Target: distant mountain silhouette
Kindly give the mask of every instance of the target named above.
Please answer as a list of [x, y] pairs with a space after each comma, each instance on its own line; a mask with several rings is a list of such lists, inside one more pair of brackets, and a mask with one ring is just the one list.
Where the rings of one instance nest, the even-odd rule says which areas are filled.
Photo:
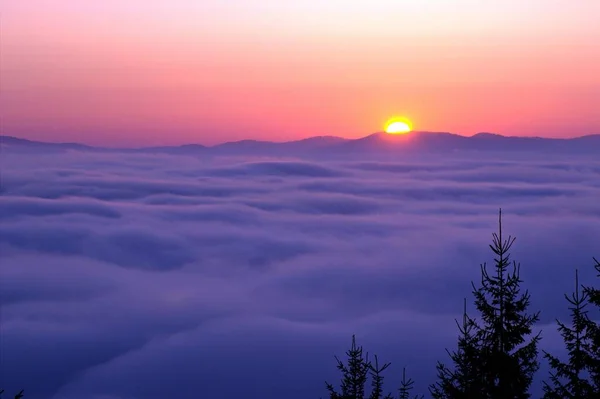
[[74, 143], [53, 143], [34, 141], [8, 136], [0, 136], [0, 147], [4, 150], [21, 152], [42, 151], [81, 151], [143, 153], [156, 153], [194, 155], [206, 154], [213, 155], [329, 155], [383, 153], [388, 154], [401, 153], [438, 153], [507, 151], [512, 152], [556, 152], [600, 154], [600, 135], [591, 135], [567, 139], [532, 137], [510, 137], [484, 132], [468, 137], [445, 132], [413, 132], [402, 135], [394, 135], [378, 132], [359, 139], [348, 139], [330, 136], [319, 136], [295, 141], [281, 142], [246, 140], [225, 143], [213, 146], [194, 144], [175, 146], [111, 149]]
[[208, 149], [208, 147], [198, 144], [185, 144], [187, 145], [173, 146], [147, 147], [138, 148], [132, 149], [126, 149], [127, 152], [156, 153], [178, 154], [193, 153], [200, 153]]
[[545, 152], [550, 151], [555, 152], [600, 153], [600, 135], [592, 135], [568, 139], [558, 139], [534, 137], [510, 137], [489, 133], [481, 133], [468, 137], [445, 132], [412, 132], [404, 135], [392, 135], [384, 133], [376, 133], [360, 139], [352, 140], [337, 146], [338, 151], [353, 153], [378, 152], [387, 153], [393, 152], [410, 153], [428, 152], [441, 153], [466, 151], [473, 152], [505, 151], [516, 152], [530, 151], [537, 152]]
[[366, 151], [370, 152], [427, 151], [449, 151], [466, 147], [470, 138], [463, 136], [442, 132], [438, 133], [426, 132], [412, 132], [408, 134], [395, 135], [379, 132], [370, 135], [360, 139], [350, 141], [339, 146], [340, 150], [351, 152], [362, 152]]
[[3, 151], [4, 149], [19, 150], [35, 150], [35, 149], [47, 151], [61, 151], [68, 150], [91, 151], [99, 150], [101, 148], [75, 143], [55, 143], [34, 141], [15, 137], [2, 135], [0, 138], [0, 147]]
[[285, 142], [275, 142], [251, 140], [245, 140], [225, 143], [212, 147], [217, 153], [232, 154], [261, 153], [276, 153], [280, 151], [308, 152], [325, 149], [347, 141], [347, 139], [331, 136], [317, 136], [300, 140]]

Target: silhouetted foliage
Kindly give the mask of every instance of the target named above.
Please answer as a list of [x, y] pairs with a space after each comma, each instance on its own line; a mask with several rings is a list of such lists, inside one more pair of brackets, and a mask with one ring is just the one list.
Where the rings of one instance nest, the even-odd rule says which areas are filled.
[[393, 399], [393, 397], [390, 393], [383, 397], [383, 378], [382, 372], [389, 367], [391, 363], [384, 363], [380, 368], [378, 358], [376, 355], [374, 357], [375, 361], [374, 365], [372, 364], [369, 365], [369, 371], [371, 378], [371, 383], [372, 389], [370, 394], [369, 399]]
[[568, 361], [564, 362], [545, 351], [544, 357], [548, 360], [552, 370], [550, 374], [550, 383], [544, 383], [544, 399], [556, 399], [571, 398], [575, 399], [592, 398], [595, 390], [591, 383], [584, 375], [592, 366], [592, 358], [590, 352], [590, 329], [594, 324], [588, 317], [586, 307], [588, 303], [589, 293], [585, 290], [581, 294], [578, 274], [576, 270], [575, 291], [571, 296], [565, 295], [566, 299], [571, 306], [571, 328], [557, 319], [559, 330], [568, 351]]
[[[594, 305], [600, 306], [600, 287], [595, 288], [593, 287], [588, 287], [587, 290], [590, 291], [590, 302], [596, 304]], [[593, 259], [595, 263], [594, 267], [598, 273], [597, 275], [600, 279], [600, 261], [599, 261], [595, 258], [593, 258]]]
[[502, 233], [502, 213], [500, 209], [499, 216], [499, 232], [493, 234], [493, 241], [490, 247], [495, 255], [494, 273], [490, 274], [485, 263], [481, 265], [481, 286], [477, 288], [473, 283], [473, 293], [475, 297], [475, 305], [481, 316], [481, 323], [475, 323], [477, 341], [480, 349], [477, 355], [480, 360], [476, 365], [482, 377], [482, 389], [479, 398], [486, 399], [525, 399], [530, 397], [529, 390], [534, 374], [540, 366], [537, 358], [540, 333], [531, 337], [533, 325], [539, 320], [539, 312], [532, 314], [526, 313], [530, 303], [530, 296], [528, 292], [521, 294], [520, 264], [511, 261], [509, 252], [516, 238], [510, 236], [504, 240]]
[[[22, 390], [14, 396], [14, 399], [19, 399], [23, 398], [24, 394], [23, 396], [24, 390]], [[0, 398], [4, 392], [3, 388], [1, 391], [0, 389]]]
[[[407, 379], [406, 376], [406, 368], [403, 368], [403, 372], [402, 379], [400, 383], [399, 394], [399, 399], [410, 399], [410, 392], [413, 388], [414, 382], [411, 378]], [[415, 399], [421, 399], [424, 397], [422, 396], [416, 395], [412, 397]]]
[[[393, 395], [388, 393], [384, 395], [384, 378], [382, 374], [392, 363], [385, 363], [380, 366], [377, 356], [373, 356], [375, 360], [374, 364], [368, 360], [368, 354], [363, 354], [363, 350], [361, 346], [357, 346], [355, 337], [353, 334], [351, 347], [346, 353], [347, 359], [346, 364], [336, 357], [337, 367], [342, 373], [342, 378], [340, 384], [340, 392], [337, 392], [332, 384], [325, 382], [330, 395], [330, 399], [365, 399], [365, 387], [370, 376], [371, 382], [371, 391], [367, 399], [394, 399]], [[406, 374], [404, 369], [400, 390], [400, 399], [409, 398], [409, 393], [414, 383], [413, 379], [406, 380]], [[417, 395], [414, 399], [420, 399]]]
[[346, 352], [347, 358], [347, 364], [335, 357], [338, 364], [337, 367], [342, 373], [342, 378], [340, 386], [341, 392], [336, 392], [332, 384], [326, 383], [327, 388], [330, 393], [330, 399], [364, 399], [365, 385], [368, 379], [369, 372], [371, 369], [371, 365], [368, 359], [368, 353], [363, 357], [363, 347], [357, 346], [355, 337], [353, 334], [351, 348]]
[[480, 349], [477, 340], [474, 321], [467, 314], [466, 298], [464, 301], [463, 318], [462, 323], [456, 322], [460, 333], [458, 341], [458, 346], [457, 350], [451, 353], [447, 351], [454, 365], [452, 369], [439, 361], [436, 367], [438, 372], [438, 381], [434, 384], [430, 386], [430, 393], [434, 399], [445, 399], [474, 398], [478, 396], [482, 390], [479, 353]]
[[[590, 362], [589, 369], [590, 379], [592, 382], [596, 393], [600, 398], [600, 324], [597, 322], [593, 322], [593, 320], [600, 320], [600, 285], [596, 286], [597, 287], [589, 286], [584, 288], [586, 293], [589, 295], [589, 302], [593, 307], [591, 321], [588, 332], [589, 338], [589, 348], [587, 348], [590, 355]], [[595, 263], [594, 267], [598, 273], [597, 275], [600, 279], [600, 263], [595, 257], [593, 259]]]

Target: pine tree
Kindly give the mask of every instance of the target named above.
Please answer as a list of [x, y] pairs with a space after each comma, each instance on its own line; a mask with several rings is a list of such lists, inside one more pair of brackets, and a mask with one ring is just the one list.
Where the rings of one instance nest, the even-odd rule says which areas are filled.
[[460, 333], [458, 341], [458, 346], [457, 350], [451, 353], [447, 351], [454, 365], [452, 370], [440, 361], [437, 365], [438, 377], [439, 381], [429, 387], [430, 393], [434, 399], [452, 399], [477, 398], [480, 394], [482, 388], [481, 383], [480, 373], [478, 369], [479, 355], [479, 348], [475, 332], [475, 322], [467, 315], [467, 306], [465, 297], [464, 302], [463, 317], [462, 324], [456, 321]]
[[571, 306], [571, 328], [557, 319], [559, 330], [568, 351], [568, 361], [564, 362], [544, 350], [545, 356], [553, 370], [550, 374], [550, 383], [544, 383], [544, 399], [582, 399], [594, 397], [594, 388], [589, 380], [584, 375], [589, 369], [592, 359], [588, 350], [590, 337], [589, 332], [594, 323], [588, 317], [586, 307], [588, 305], [589, 293], [586, 289], [581, 294], [578, 274], [576, 270], [575, 291], [571, 296], [565, 295], [566, 299]]
[[[399, 393], [399, 399], [410, 399], [410, 392], [413, 388], [414, 382], [411, 378], [407, 379], [406, 376], [406, 368], [403, 368], [403, 372], [402, 379], [400, 384]], [[412, 398], [416, 399], [423, 399], [423, 396], [416, 395]]]
[[369, 372], [371, 377], [371, 381], [372, 389], [369, 399], [393, 399], [392, 394], [387, 394], [384, 398], [383, 393], [383, 382], [384, 378], [382, 372], [386, 370], [392, 363], [384, 363], [380, 368], [378, 358], [375, 354], [374, 358], [375, 362], [369, 366]]
[[335, 358], [338, 364], [337, 367], [342, 373], [341, 387], [341, 393], [336, 392], [332, 384], [326, 383], [326, 387], [330, 394], [330, 399], [364, 399], [365, 385], [368, 379], [369, 371], [373, 369], [368, 359], [368, 353], [363, 357], [363, 348], [356, 345], [356, 340], [353, 334], [351, 348], [346, 352], [347, 358], [347, 365], [336, 357]]
[[477, 288], [473, 283], [473, 293], [475, 297], [475, 305], [481, 316], [481, 321], [476, 326], [477, 331], [476, 336], [480, 346], [478, 367], [482, 378], [482, 391], [478, 397], [484, 399], [525, 399], [530, 397], [529, 390], [534, 374], [539, 368], [537, 357], [540, 334], [531, 337], [533, 325], [539, 320], [539, 312], [528, 314], [527, 310], [530, 304], [530, 296], [528, 292], [521, 293], [520, 264], [511, 261], [509, 252], [516, 239], [510, 236], [504, 240], [502, 233], [502, 213], [500, 209], [499, 216], [499, 232], [493, 234], [493, 241], [490, 247], [495, 255], [494, 273], [489, 274], [486, 263], [481, 265], [481, 286]]
[[[588, 371], [597, 396], [600, 397], [600, 323], [600, 286], [594, 287], [585, 287], [585, 291], [589, 296], [589, 303], [593, 306], [590, 319], [592, 320], [588, 330], [588, 345], [587, 350], [590, 355]], [[600, 277], [600, 263], [597, 259], [593, 258], [595, 264], [595, 268], [598, 273], [597, 277]]]
[[[365, 386], [370, 376], [371, 384], [371, 391], [367, 399], [394, 399], [394, 397], [389, 393], [384, 396], [384, 389], [383, 384], [384, 378], [382, 374], [392, 363], [385, 363], [380, 366], [377, 356], [374, 356], [374, 364], [368, 360], [368, 354], [363, 356], [363, 347], [357, 346], [355, 336], [352, 336], [352, 344], [350, 349], [346, 353], [347, 359], [346, 364], [336, 357], [337, 367], [342, 373], [342, 377], [340, 387], [341, 392], [337, 392], [332, 384], [326, 382], [326, 387], [330, 395], [330, 399], [365, 399]], [[409, 399], [414, 382], [412, 379], [406, 379], [406, 372], [404, 368], [400, 390], [400, 399]], [[424, 397], [414, 396], [414, 399], [421, 399]]]

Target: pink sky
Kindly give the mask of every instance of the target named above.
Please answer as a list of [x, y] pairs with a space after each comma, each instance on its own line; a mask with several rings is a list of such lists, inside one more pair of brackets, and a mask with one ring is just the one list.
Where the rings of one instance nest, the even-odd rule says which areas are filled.
[[2, 134], [51, 141], [70, 141], [106, 145], [156, 145], [194, 142], [208, 144], [247, 138], [283, 141], [317, 135], [360, 137], [382, 129], [387, 118], [400, 114], [412, 120], [416, 130], [447, 131], [468, 135], [483, 131], [512, 135], [567, 137], [600, 132], [600, 32], [598, 0], [485, 0], [366, 0], [126, 0], [3, 0], [0, 6], [1, 17], [0, 104]]

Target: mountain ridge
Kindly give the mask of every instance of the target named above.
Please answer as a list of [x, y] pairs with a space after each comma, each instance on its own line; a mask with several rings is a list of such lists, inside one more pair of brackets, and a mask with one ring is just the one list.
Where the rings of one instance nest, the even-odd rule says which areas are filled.
[[185, 154], [204, 154], [227, 155], [262, 154], [274, 155], [292, 153], [306, 154], [315, 153], [334, 153], [338, 154], [349, 153], [379, 152], [388, 153], [414, 151], [422, 152], [491, 151], [559, 151], [600, 152], [600, 133], [570, 138], [550, 138], [530, 136], [504, 136], [496, 133], [480, 132], [469, 137], [447, 132], [438, 132], [416, 131], [407, 134], [395, 135], [379, 132], [355, 139], [351, 139], [334, 136], [315, 136], [297, 140], [279, 142], [250, 139], [226, 142], [210, 146], [192, 143], [180, 145], [127, 148], [110, 148], [70, 142], [62, 143], [38, 141], [5, 135], [0, 135], [0, 149], [5, 150], [23, 152], [44, 150], [45, 151], [74, 151]]

